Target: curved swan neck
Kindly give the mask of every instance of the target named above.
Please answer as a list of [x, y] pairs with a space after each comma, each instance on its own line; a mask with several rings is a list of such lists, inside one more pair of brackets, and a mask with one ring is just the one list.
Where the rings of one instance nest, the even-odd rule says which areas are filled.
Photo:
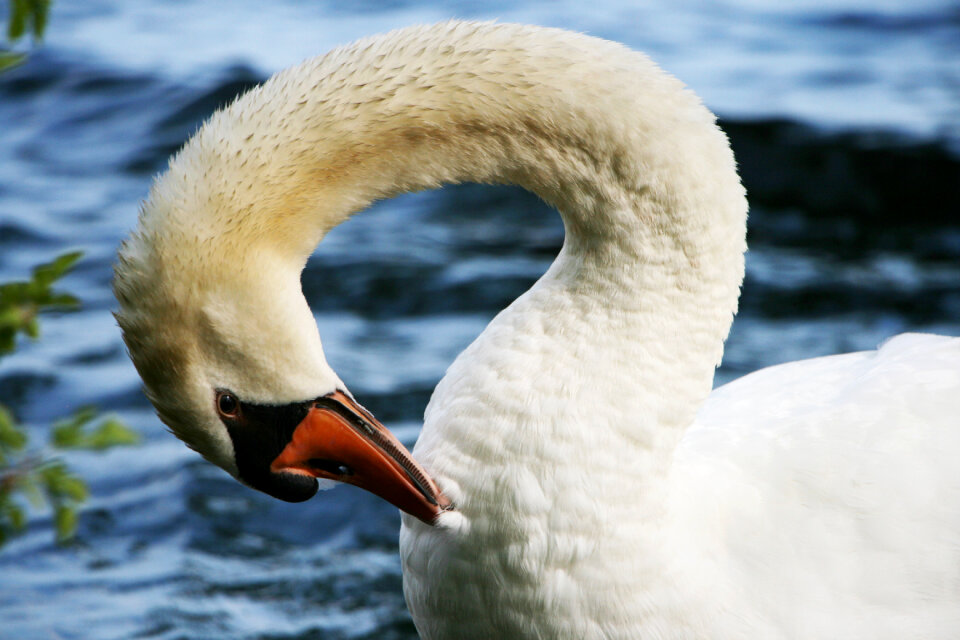
[[[243, 246], [246, 265], [223, 276], [239, 282], [233, 289], [272, 294], [261, 284], [278, 276], [290, 282], [328, 230], [377, 199], [454, 182], [513, 183], [533, 191], [561, 212], [567, 234], [563, 251], [540, 285], [551, 283], [584, 300], [595, 298], [609, 321], [597, 328], [641, 348], [647, 362], [669, 363], [697, 383], [669, 397], [689, 418], [709, 388], [736, 305], [743, 269], [746, 203], [726, 138], [696, 97], [646, 58], [619, 45], [563, 31], [523, 26], [450, 22], [446, 25], [405, 29], [350, 45], [282, 72], [214, 116], [172, 162], [169, 173], [152, 191], [140, 233], [179, 238], [178, 250], [218, 273], [236, 262], [235, 251]], [[629, 393], [638, 381], [623, 379], [612, 392]], [[277, 311], [267, 298], [257, 306]]]
[[[170, 174], [203, 172], [208, 193], [174, 193], [174, 199], [205, 198], [217, 206], [206, 208], [222, 222], [227, 216], [215, 209], [230, 209], [237, 232], [244, 227], [254, 235], [269, 226], [267, 241], [308, 256], [326, 231], [375, 199], [461, 181], [517, 184], [529, 189], [560, 210], [572, 245], [595, 247], [606, 238], [639, 248], [638, 223], [681, 241], [704, 242], [703, 225], [709, 222], [715, 232], [725, 226], [742, 236], [745, 206], [726, 140], [697, 98], [643, 56], [617, 44], [557, 30], [521, 26], [453, 22], [444, 28], [411, 28], [358, 42], [280, 73], [215, 116], [173, 162]], [[742, 245], [725, 249], [735, 256]], [[179, 189], [176, 178], [167, 185]]]

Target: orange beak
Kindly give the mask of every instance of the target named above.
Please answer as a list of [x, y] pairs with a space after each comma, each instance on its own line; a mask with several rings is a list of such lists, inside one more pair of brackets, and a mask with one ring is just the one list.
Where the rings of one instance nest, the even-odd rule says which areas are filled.
[[371, 492], [428, 524], [434, 524], [440, 513], [452, 508], [449, 501], [401, 443], [374, 417], [344, 393], [337, 391], [315, 401], [294, 431], [289, 443], [271, 464], [271, 471], [301, 474], [352, 484]]

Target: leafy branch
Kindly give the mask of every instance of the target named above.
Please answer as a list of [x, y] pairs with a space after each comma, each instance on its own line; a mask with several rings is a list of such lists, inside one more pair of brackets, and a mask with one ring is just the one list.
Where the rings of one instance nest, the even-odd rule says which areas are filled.
[[[89, 491], [85, 482], [57, 457], [56, 452], [69, 449], [103, 450], [118, 445], [134, 444], [139, 440], [138, 435], [114, 417], [99, 417], [95, 408], [83, 407], [70, 416], [53, 424], [47, 448], [38, 450], [29, 446], [29, 439], [24, 426], [18, 423], [10, 410], [0, 404], [0, 546], [27, 526], [29, 507], [36, 509], [51, 508], [58, 541], [63, 542], [71, 538], [76, 531], [78, 507], [87, 499]], [[0, 283], [0, 358], [15, 350], [19, 333], [35, 339], [39, 336], [38, 314], [50, 310], [73, 310], [79, 307], [79, 301], [73, 296], [54, 289], [54, 284], [74, 266], [81, 256], [79, 252], [63, 254], [51, 262], [36, 267], [28, 281]]]
[[71, 269], [82, 254], [78, 252], [72, 252], [60, 256], [53, 261], [39, 266], [34, 269], [30, 280], [25, 282], [13, 282], [0, 284], [0, 358], [16, 349], [16, 335], [21, 332], [34, 339], [39, 336], [38, 314], [44, 310], [59, 309], [67, 310], [79, 308], [79, 302], [73, 295], [53, 291], [52, 284]]

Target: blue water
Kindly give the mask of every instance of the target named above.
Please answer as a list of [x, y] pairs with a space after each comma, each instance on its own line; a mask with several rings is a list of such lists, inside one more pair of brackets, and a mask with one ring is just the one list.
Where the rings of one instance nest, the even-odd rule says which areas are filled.
[[[952, 2], [800, 1], [662, 2], [490, 2], [481, 11], [469, 3], [384, 2], [329, 3], [263, 2], [130, 2], [89, 0], [54, 4], [46, 45], [26, 65], [0, 77], [0, 281], [24, 276], [33, 265], [68, 249], [82, 248], [87, 257], [63, 285], [84, 299], [83, 311], [46, 317], [43, 338], [0, 362], [0, 401], [14, 407], [41, 443], [51, 420], [91, 402], [119, 414], [143, 434], [142, 446], [102, 454], [72, 453], [67, 460], [92, 482], [77, 541], [64, 550], [53, 545], [48, 514], [36, 514], [26, 534], [0, 550], [0, 638], [415, 638], [401, 595], [396, 539], [399, 520], [393, 508], [353, 488], [339, 488], [300, 505], [283, 504], [242, 487], [166, 434], [143, 397], [111, 316], [110, 265], [117, 245], [134, 223], [138, 202], [171, 154], [212, 110], [275, 70], [367, 33], [455, 16], [533, 22], [581, 30], [642, 48], [698, 91], [721, 116], [733, 142], [752, 201], [747, 282], [719, 381], [777, 362], [870, 347], [905, 329], [960, 334], [960, 14]], [[355, 394], [409, 444], [415, 440], [424, 405], [446, 366], [492, 317], [545, 270], [563, 240], [559, 217], [517, 189], [465, 186], [383, 202], [332, 233], [303, 276], [331, 363]]]

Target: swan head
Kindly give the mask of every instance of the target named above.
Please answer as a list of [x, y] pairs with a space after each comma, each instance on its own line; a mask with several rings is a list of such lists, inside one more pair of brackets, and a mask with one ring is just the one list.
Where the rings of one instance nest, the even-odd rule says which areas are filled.
[[305, 260], [282, 250], [282, 239], [229, 226], [230, 208], [185, 186], [187, 170], [180, 170], [189, 157], [172, 162], [171, 170], [156, 183], [142, 209], [138, 229], [123, 245], [115, 271], [114, 290], [120, 305], [116, 316], [129, 352], [159, 417], [178, 438], [246, 485], [283, 500], [295, 502], [308, 499], [318, 490], [318, 479], [345, 482], [369, 490], [424, 521], [432, 524], [449, 503], [403, 445], [355, 400], [326, 361], [315, 322], [300, 288], [299, 276]]

